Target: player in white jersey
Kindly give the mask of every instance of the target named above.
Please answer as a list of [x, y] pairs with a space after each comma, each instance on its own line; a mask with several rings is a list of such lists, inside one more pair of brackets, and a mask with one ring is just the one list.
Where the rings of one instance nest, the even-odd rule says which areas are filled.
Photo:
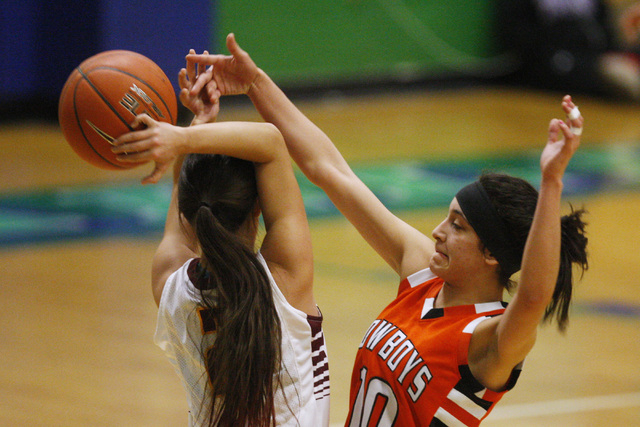
[[[219, 107], [211, 71], [188, 65], [180, 74], [181, 102], [195, 114], [192, 126], [185, 128], [157, 122], [145, 115], [138, 116], [132, 126], [145, 128], [124, 135], [115, 142], [114, 150], [122, 161], [155, 161], [157, 167], [142, 183], [156, 183], [174, 160], [174, 185], [163, 237], [154, 257], [152, 271], [153, 294], [159, 310], [155, 340], [173, 363], [187, 393], [190, 425], [223, 426], [329, 426], [329, 378], [327, 357], [321, 325], [322, 317], [313, 297], [313, 262], [310, 233], [301, 196], [282, 136], [273, 125], [264, 123], [214, 123]], [[188, 91], [197, 80], [207, 82], [203, 89], [206, 94], [190, 95]], [[266, 230], [260, 248], [256, 251], [260, 214]]]

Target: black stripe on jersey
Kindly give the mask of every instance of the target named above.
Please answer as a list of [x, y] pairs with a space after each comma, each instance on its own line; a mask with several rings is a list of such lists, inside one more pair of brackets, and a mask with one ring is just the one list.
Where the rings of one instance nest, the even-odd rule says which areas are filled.
[[444, 309], [442, 308], [432, 308], [424, 314], [421, 319], [425, 320], [426, 319], [432, 319], [439, 318], [444, 316]]
[[512, 372], [510, 377], [505, 387], [506, 390], [511, 390], [516, 384], [518, 380], [521, 373], [522, 368], [522, 364], [519, 364]]
[[458, 391], [463, 394], [479, 406], [485, 410], [489, 410], [494, 402], [491, 402], [480, 398], [475, 394], [485, 389], [485, 387], [476, 380], [473, 376], [468, 365], [460, 365], [459, 370], [462, 378], [456, 385], [454, 388]]
[[438, 419], [434, 417], [429, 425], [429, 427], [448, 427], [448, 426]]

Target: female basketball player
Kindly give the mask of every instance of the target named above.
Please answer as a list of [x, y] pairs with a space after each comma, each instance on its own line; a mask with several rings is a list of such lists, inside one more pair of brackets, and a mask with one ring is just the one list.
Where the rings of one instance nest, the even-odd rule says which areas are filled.
[[[479, 425], [503, 394], [515, 384], [521, 364], [534, 345], [538, 325], [542, 319], [557, 318], [560, 329], [566, 326], [572, 283], [572, 263], [587, 268], [585, 226], [581, 219], [582, 211], [573, 212], [561, 220], [560, 211], [563, 173], [579, 144], [583, 120], [569, 96], [563, 99], [562, 108], [571, 118], [568, 123], [555, 119], [549, 123], [548, 141], [540, 160], [542, 175], [539, 192], [523, 180], [505, 175], [486, 175], [463, 189], [452, 199], [446, 219], [432, 231], [432, 240], [393, 215], [355, 175], [328, 137], [302, 114], [229, 35], [227, 45], [231, 55], [189, 55], [186, 60], [213, 66], [214, 78], [222, 95], [246, 93], [265, 120], [276, 125], [283, 134], [290, 153], [307, 177], [324, 191], [367, 241], [398, 274], [401, 280], [397, 298], [389, 304], [366, 332], [360, 344], [352, 376], [348, 426], [402, 426]], [[509, 287], [511, 275], [519, 269], [521, 273], [517, 291], [508, 307], [502, 302], [503, 290]]]
[[[118, 139], [114, 150], [122, 161], [154, 160], [157, 169], [142, 182], [156, 182], [175, 158], [174, 184], [164, 235], [153, 259], [152, 278], [153, 294], [159, 310], [155, 340], [173, 363], [187, 393], [190, 426], [327, 426], [329, 418], [329, 385], [327, 360], [321, 324], [322, 318], [313, 297], [313, 265], [310, 233], [301, 196], [281, 134], [273, 125], [264, 123], [206, 123], [215, 119], [218, 109], [216, 87], [209, 83], [211, 72], [189, 66], [180, 73], [181, 101], [195, 113], [194, 126], [183, 128], [157, 122], [146, 115], [138, 116], [132, 127], [146, 125], [146, 129], [129, 133]], [[255, 251], [260, 213], [266, 230], [259, 252]], [[188, 95], [194, 81], [202, 82], [205, 92]]]

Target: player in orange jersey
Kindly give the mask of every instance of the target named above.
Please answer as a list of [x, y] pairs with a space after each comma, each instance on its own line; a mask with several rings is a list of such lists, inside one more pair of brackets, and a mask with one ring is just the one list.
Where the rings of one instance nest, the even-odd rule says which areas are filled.
[[[553, 119], [549, 125], [548, 140], [540, 161], [542, 175], [539, 192], [523, 179], [497, 174], [484, 175], [458, 192], [451, 202], [447, 216], [433, 231], [431, 239], [392, 214], [354, 173], [329, 138], [300, 112], [274, 83], [237, 44], [233, 35], [228, 35], [227, 46], [231, 55], [189, 55], [186, 60], [213, 66], [214, 78], [222, 95], [247, 94], [265, 120], [276, 125], [285, 138], [290, 154], [308, 178], [325, 191], [335, 205], [385, 261], [396, 271], [401, 280], [397, 298], [389, 304], [366, 332], [357, 354], [351, 382], [350, 410], [346, 426], [439, 426], [478, 425], [488, 414], [502, 395], [514, 385], [523, 361], [535, 343], [537, 327], [542, 319], [556, 319], [561, 329], [566, 326], [572, 285], [572, 263], [587, 269], [586, 240], [581, 210], [560, 218], [563, 173], [579, 144], [584, 120], [570, 96], [563, 97], [562, 106], [568, 121]], [[521, 270], [518, 288], [508, 306], [502, 302], [504, 290], [512, 285], [511, 275]]]

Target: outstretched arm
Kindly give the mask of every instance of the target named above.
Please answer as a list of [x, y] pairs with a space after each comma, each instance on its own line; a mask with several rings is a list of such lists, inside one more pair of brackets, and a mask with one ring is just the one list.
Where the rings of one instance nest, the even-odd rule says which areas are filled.
[[334, 204], [357, 229], [366, 240], [402, 278], [427, 266], [435, 246], [430, 239], [392, 214], [354, 173], [327, 135], [314, 124], [296, 107], [267, 75], [255, 65], [247, 53], [240, 48], [232, 34], [227, 37], [227, 47], [232, 55], [188, 55], [186, 60], [213, 66], [214, 78], [222, 95], [247, 94], [265, 120], [275, 125], [283, 134], [289, 152], [304, 174], [315, 184], [324, 190]]
[[[548, 135], [548, 141], [543, 151], [540, 162], [542, 175], [538, 199], [532, 223], [525, 246], [518, 289], [503, 315], [486, 321], [480, 324], [474, 333], [470, 347], [470, 362], [475, 376], [487, 387], [498, 389], [504, 386], [513, 368], [524, 359], [534, 345], [538, 326], [553, 295], [560, 267], [561, 233], [561, 221], [560, 208], [563, 185], [562, 181], [567, 165], [580, 144], [580, 135], [584, 120], [582, 115], [565, 121], [554, 119], [550, 121]], [[569, 95], [563, 97], [562, 108], [568, 116], [575, 106]], [[482, 349], [477, 353], [472, 350]]]

